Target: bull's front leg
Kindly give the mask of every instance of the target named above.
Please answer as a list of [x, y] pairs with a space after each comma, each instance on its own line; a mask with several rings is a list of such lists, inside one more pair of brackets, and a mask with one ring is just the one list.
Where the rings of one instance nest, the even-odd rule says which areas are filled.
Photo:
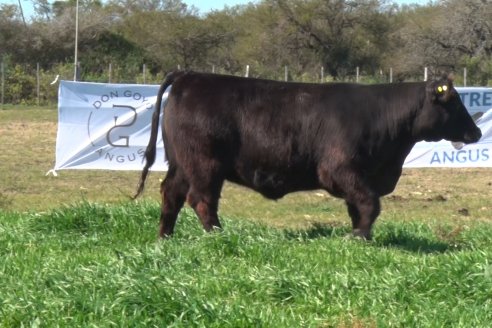
[[347, 199], [346, 202], [347, 206], [349, 215], [352, 221], [353, 233], [354, 236], [361, 237], [367, 240], [371, 240], [371, 233], [372, 225], [376, 219], [380, 212], [380, 203], [379, 198], [375, 197], [372, 199], [362, 200], [355, 204], [351, 203]]
[[318, 172], [320, 181], [327, 191], [338, 195], [345, 199], [348, 209], [348, 213], [352, 221], [353, 233], [354, 236], [361, 237], [367, 240], [371, 240], [371, 229], [373, 224], [380, 212], [380, 202], [379, 197], [367, 184], [359, 173], [355, 170], [349, 167], [340, 167], [334, 170], [321, 170]]

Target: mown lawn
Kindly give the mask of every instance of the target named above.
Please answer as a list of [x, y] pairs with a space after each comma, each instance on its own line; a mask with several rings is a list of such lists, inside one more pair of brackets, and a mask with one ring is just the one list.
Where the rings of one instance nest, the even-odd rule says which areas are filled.
[[205, 234], [193, 212], [186, 208], [180, 216], [175, 237], [162, 241], [156, 241], [155, 219], [160, 211], [157, 202], [146, 202], [103, 205], [87, 202], [42, 213], [0, 212], [0, 322], [2, 327], [34, 326], [39, 327], [338, 327], [487, 327], [492, 321], [492, 227], [485, 223], [477, 223], [456, 232], [453, 227], [417, 222], [382, 222], [375, 231], [374, 241], [368, 242], [347, 238], [348, 226], [317, 224], [308, 229], [278, 229], [245, 220], [222, 218], [226, 229], [221, 233]]

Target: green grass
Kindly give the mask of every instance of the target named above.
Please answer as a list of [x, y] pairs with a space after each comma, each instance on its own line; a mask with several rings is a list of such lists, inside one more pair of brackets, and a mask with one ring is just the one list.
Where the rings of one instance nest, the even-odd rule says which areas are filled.
[[153, 202], [128, 203], [109, 205], [83, 202], [79, 204], [42, 213], [0, 212], [0, 327], [34, 326], [43, 327], [280, 327], [485, 327], [492, 321], [492, 226], [480, 222], [453, 234], [442, 234], [443, 227], [415, 222], [381, 223], [375, 231], [374, 241], [368, 242], [347, 238], [348, 227], [318, 224], [306, 230], [272, 228], [245, 220], [223, 218], [225, 231], [211, 234], [203, 232], [193, 212], [187, 209], [180, 214], [175, 237], [162, 241], [156, 241], [156, 218], [159, 212], [158, 204]]
[[169, 240], [157, 241], [159, 182], [163, 174], [151, 173], [143, 199], [135, 203], [126, 201], [135, 191], [140, 172], [88, 171], [59, 171], [58, 177], [44, 175], [54, 165], [57, 112], [53, 109], [9, 108], [0, 112], [0, 318], [1, 327], [266, 327], [488, 327], [492, 321], [492, 209], [491, 202], [492, 169], [427, 169], [405, 170], [395, 192], [382, 200], [382, 212], [374, 227], [374, 241], [366, 242], [346, 238], [351, 226], [343, 202], [320, 191], [291, 194], [275, 203], [253, 192], [226, 182], [219, 209], [225, 231], [206, 235], [190, 208], [183, 209], [176, 227], [176, 235]]

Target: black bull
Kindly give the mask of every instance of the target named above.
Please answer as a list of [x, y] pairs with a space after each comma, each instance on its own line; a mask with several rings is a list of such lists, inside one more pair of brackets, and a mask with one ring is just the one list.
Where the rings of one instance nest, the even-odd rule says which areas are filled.
[[380, 197], [393, 191], [400, 176], [405, 158], [416, 142], [446, 140], [468, 143], [478, 142], [482, 134], [469, 115], [451, 81], [447, 77], [434, 82], [404, 83], [381, 85], [291, 83], [189, 72], [175, 72], [169, 74], [159, 90], [152, 123], [151, 136], [145, 155], [146, 162], [136, 196], [142, 192], [148, 171], [154, 162], [162, 97], [166, 88], [172, 84], [162, 125], [165, 150], [169, 163], [169, 170], [161, 186], [162, 204], [160, 223], [160, 237], [172, 235], [178, 213], [186, 200], [194, 210], [207, 231], [221, 227], [217, 213], [221, 189], [225, 180], [248, 187], [271, 199], [277, 199], [291, 192], [306, 190], [323, 189], [332, 195], [345, 200], [352, 223], [354, 235], [369, 239], [371, 235], [371, 227], [380, 212]]

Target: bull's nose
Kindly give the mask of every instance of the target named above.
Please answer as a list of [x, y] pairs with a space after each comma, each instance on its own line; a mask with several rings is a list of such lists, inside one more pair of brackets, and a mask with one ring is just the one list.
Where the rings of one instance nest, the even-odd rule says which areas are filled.
[[476, 141], [479, 141], [481, 139], [482, 135], [481, 129], [477, 128], [476, 133]]
[[466, 143], [474, 143], [479, 141], [482, 136], [482, 133], [480, 129], [478, 128], [476, 128], [473, 132], [469, 133], [466, 137]]

